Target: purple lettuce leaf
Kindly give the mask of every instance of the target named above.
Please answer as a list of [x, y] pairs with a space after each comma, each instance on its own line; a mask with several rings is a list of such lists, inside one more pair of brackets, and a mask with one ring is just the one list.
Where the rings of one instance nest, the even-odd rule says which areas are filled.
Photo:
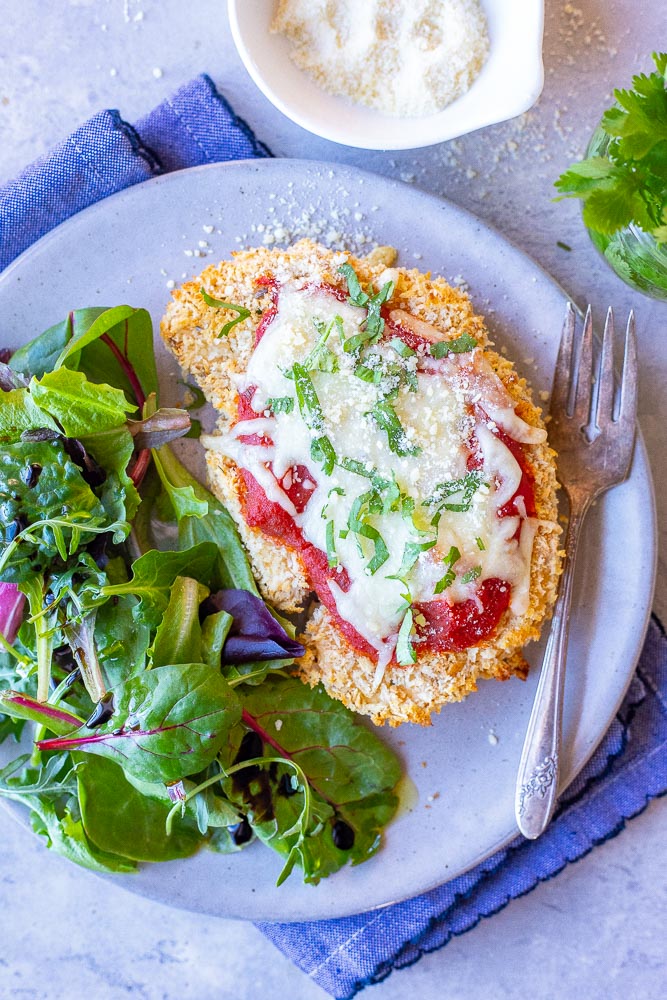
[[239, 664], [257, 661], [279, 660], [302, 656], [305, 652], [304, 647], [289, 636], [285, 630], [273, 616], [261, 599], [248, 591], [235, 589], [225, 589], [212, 594], [203, 602], [201, 610], [204, 617], [215, 612], [224, 611], [233, 617], [233, 623], [222, 650], [222, 661], [227, 664]]

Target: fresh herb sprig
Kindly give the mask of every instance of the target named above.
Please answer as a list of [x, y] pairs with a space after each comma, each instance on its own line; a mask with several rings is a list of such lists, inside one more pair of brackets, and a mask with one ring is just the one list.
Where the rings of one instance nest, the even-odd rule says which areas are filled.
[[590, 229], [602, 234], [612, 234], [632, 222], [654, 237], [658, 243], [667, 243], [667, 53], [653, 53], [656, 72], [633, 76], [632, 89], [614, 89], [616, 105], [603, 113], [599, 127], [610, 139], [605, 156], [591, 156], [573, 165], [558, 178], [555, 185], [561, 197], [575, 197], [583, 200], [583, 220]]

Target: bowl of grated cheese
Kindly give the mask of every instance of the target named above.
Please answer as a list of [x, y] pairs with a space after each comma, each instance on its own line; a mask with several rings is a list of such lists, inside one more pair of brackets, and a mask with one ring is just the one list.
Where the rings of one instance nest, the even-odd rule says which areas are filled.
[[517, 116], [533, 106], [543, 87], [542, 43], [544, 15], [544, 0], [410, 0], [256, 0], [228, 0], [229, 21], [236, 47], [254, 82], [275, 107], [301, 127], [326, 139], [358, 148], [396, 150], [429, 146]]

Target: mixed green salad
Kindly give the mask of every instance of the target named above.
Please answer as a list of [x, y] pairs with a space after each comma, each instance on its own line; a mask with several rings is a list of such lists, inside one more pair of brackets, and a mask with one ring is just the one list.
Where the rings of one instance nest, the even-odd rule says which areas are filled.
[[185, 858], [203, 847], [234, 853], [257, 837], [285, 858], [279, 883], [298, 865], [306, 882], [315, 883], [346, 864], [363, 862], [378, 849], [382, 829], [395, 813], [400, 765], [389, 747], [339, 703], [293, 677], [290, 667], [303, 652], [292, 625], [261, 600], [231, 516], [178, 460], [169, 443], [193, 429], [186, 409], [160, 407], [151, 320], [146, 310], [123, 306], [78, 310], [22, 348], [0, 357], [0, 741], [26, 739], [31, 726], [32, 746], [0, 771], [0, 796], [27, 806], [33, 827], [59, 854], [96, 871], [129, 872], [140, 862]]

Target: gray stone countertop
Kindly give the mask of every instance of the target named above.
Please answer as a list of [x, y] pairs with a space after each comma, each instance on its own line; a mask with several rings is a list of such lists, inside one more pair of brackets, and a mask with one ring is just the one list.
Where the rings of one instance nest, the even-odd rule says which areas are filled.
[[[3, 0], [0, 42], [0, 184], [102, 107], [115, 107], [131, 122], [196, 73], [207, 71], [235, 108], [276, 154], [349, 163], [408, 181], [468, 208], [524, 249], [559, 281], [577, 303], [591, 302], [598, 317], [612, 303], [619, 317], [636, 310], [641, 354], [640, 418], [656, 481], [659, 530], [664, 541], [667, 470], [664, 429], [667, 424], [667, 306], [636, 294], [615, 278], [590, 245], [575, 202], [553, 203], [552, 181], [571, 160], [580, 157], [614, 86], [627, 86], [633, 73], [650, 69], [650, 51], [667, 43], [667, 16], [663, 0], [546, 0], [545, 89], [536, 107], [520, 118], [426, 150], [392, 153], [355, 151], [309, 135], [280, 115], [256, 89], [234, 51], [222, 0], [61, 0], [57, 3]], [[0, 998], [23, 997], [39, 1000], [115, 1000], [120, 997], [249, 1000], [263, 995], [311, 1000], [327, 995], [271, 946], [252, 925], [178, 911], [138, 897], [66, 864], [0, 811], [3, 848], [0, 854]], [[635, 997], [657, 1000], [667, 991], [664, 952], [667, 909], [664, 858], [667, 806], [663, 799], [653, 803], [618, 836], [443, 949], [373, 988], [371, 996], [388, 1000], [413, 995], [464, 1000], [527, 996], [537, 999], [579, 997], [594, 1000]], [[667, 570], [662, 547], [655, 609], [667, 619]]]

